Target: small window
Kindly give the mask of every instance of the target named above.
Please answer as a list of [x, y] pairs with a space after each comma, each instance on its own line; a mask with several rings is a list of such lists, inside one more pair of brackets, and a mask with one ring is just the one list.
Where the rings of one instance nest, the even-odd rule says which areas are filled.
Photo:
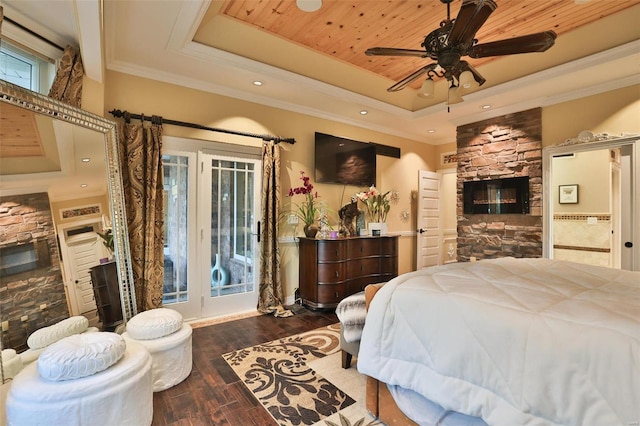
[[3, 40], [0, 43], [0, 78], [11, 83], [36, 92], [47, 94], [52, 84], [55, 73], [55, 65], [51, 62], [45, 60]]

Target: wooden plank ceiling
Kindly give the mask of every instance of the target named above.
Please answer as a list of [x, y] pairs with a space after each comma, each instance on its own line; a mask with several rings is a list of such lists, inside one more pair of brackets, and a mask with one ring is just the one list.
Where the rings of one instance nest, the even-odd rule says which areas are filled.
[[[220, 9], [220, 13], [298, 44], [396, 81], [425, 65], [425, 59], [406, 57], [369, 57], [364, 54], [365, 50], [373, 46], [413, 49], [422, 49], [420, 45], [427, 34], [438, 27], [447, 14], [447, 5], [435, 0], [395, 0], [373, 1], [324, 0], [321, 9], [312, 13], [299, 13], [294, 0], [227, 0]], [[498, 7], [476, 34], [479, 44], [543, 31], [552, 30], [561, 35], [596, 20], [638, 4], [640, 0], [496, 0]], [[455, 18], [462, 2], [455, 0], [451, 5], [451, 19]], [[497, 58], [472, 59], [465, 57], [475, 67]]]
[[5, 103], [0, 103], [0, 158], [33, 157], [40, 157], [44, 156], [44, 150], [38, 129], [36, 123], [34, 112]]

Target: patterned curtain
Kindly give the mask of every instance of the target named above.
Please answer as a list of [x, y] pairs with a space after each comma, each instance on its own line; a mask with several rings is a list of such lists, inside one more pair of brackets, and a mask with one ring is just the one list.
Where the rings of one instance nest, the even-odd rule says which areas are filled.
[[284, 309], [282, 302], [284, 298], [283, 288], [280, 277], [280, 263], [277, 237], [279, 228], [278, 223], [280, 184], [280, 149], [278, 145], [271, 141], [263, 144], [262, 160], [263, 164], [263, 194], [261, 206], [262, 214], [261, 246], [260, 261], [261, 265], [260, 274], [258, 311], [262, 313], [272, 313], [277, 317], [288, 317], [294, 315], [291, 311]]
[[79, 108], [81, 107], [82, 87], [84, 72], [81, 55], [76, 49], [71, 46], [67, 46], [64, 51], [53, 83], [49, 93], [49, 97]]
[[120, 158], [130, 246], [132, 268], [138, 312], [160, 307], [162, 303], [164, 272], [164, 256], [163, 252], [164, 238], [163, 169], [161, 155], [162, 117], [153, 116], [151, 126], [145, 128], [143, 120], [140, 124], [132, 124], [125, 115], [125, 123], [118, 126]]

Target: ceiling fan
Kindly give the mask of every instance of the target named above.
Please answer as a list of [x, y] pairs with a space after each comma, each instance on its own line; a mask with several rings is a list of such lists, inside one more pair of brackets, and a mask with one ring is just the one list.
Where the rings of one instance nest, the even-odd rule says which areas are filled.
[[[543, 52], [553, 46], [557, 34], [552, 30], [487, 43], [477, 44], [478, 40], [474, 38], [476, 33], [497, 7], [495, 0], [464, 0], [456, 19], [450, 19], [450, 3], [454, 0], [439, 0], [447, 6], [447, 18], [440, 23], [440, 27], [429, 33], [421, 44], [424, 50], [417, 50], [397, 48], [375, 47], [366, 50], [365, 54], [371, 56], [412, 56], [432, 59], [436, 61], [417, 70], [387, 89], [390, 93], [399, 91], [426, 73], [428, 77], [420, 91], [421, 96], [432, 97], [434, 92], [434, 76], [446, 78], [451, 84], [448, 104], [462, 101], [457, 90], [452, 94], [451, 89], [459, 89], [465, 93], [481, 85], [486, 81], [473, 66], [461, 58], [465, 56], [478, 58], [536, 52]], [[452, 95], [460, 99], [452, 101]]]

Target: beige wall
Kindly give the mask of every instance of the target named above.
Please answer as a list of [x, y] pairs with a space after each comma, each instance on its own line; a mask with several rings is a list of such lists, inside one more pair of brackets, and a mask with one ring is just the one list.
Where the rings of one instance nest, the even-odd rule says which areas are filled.
[[[553, 214], [572, 213], [610, 213], [610, 201], [611, 175], [609, 158], [610, 154], [609, 149], [576, 153], [574, 157], [562, 157], [553, 159], [553, 165], [552, 188], [554, 200]], [[578, 184], [578, 204], [559, 204], [559, 185], [573, 185]]]
[[108, 116], [104, 108], [105, 103], [104, 98], [105, 87], [103, 83], [100, 83], [85, 76], [83, 79], [82, 108], [83, 109], [100, 116]]
[[[105, 84], [92, 83], [85, 90], [86, 103], [93, 111], [104, 97], [104, 112], [114, 109], [130, 110], [130, 112], [161, 115], [167, 118], [217, 127], [257, 133], [268, 133], [297, 139], [295, 145], [283, 145], [282, 165], [283, 169], [281, 184], [284, 192], [293, 185], [297, 186], [300, 169], [313, 176], [313, 132], [318, 131], [363, 141], [370, 141], [402, 148], [402, 158], [398, 160], [379, 156], [377, 182], [380, 190], [395, 189], [400, 191], [400, 203], [390, 213], [389, 226], [393, 232], [409, 233], [415, 229], [415, 203], [411, 199], [411, 191], [417, 190], [417, 171], [444, 168], [440, 160], [440, 153], [455, 151], [455, 143], [433, 146], [352, 126], [182, 87], [108, 71]], [[543, 146], [553, 145], [575, 136], [581, 131], [587, 129], [596, 132], [640, 132], [640, 85], [630, 87], [551, 106], [542, 109]], [[165, 125], [164, 130], [166, 135], [259, 146], [260, 140]], [[291, 297], [298, 283], [297, 249], [294, 244], [283, 244], [282, 251], [283, 280], [286, 296]], [[329, 208], [337, 210], [348, 201], [349, 196], [362, 188], [317, 184], [317, 190]], [[407, 272], [415, 268], [415, 238], [405, 236], [400, 238], [399, 272]], [[411, 214], [410, 220], [405, 222], [400, 219], [400, 214], [407, 209]], [[293, 231], [284, 227], [283, 234], [290, 235]], [[95, 97], [91, 98], [91, 91], [95, 92]]]
[[[400, 198], [398, 205], [392, 207], [388, 221], [391, 232], [401, 232], [407, 234], [415, 230], [415, 202], [411, 197], [411, 192], [417, 190], [418, 170], [437, 170], [440, 160], [435, 147], [419, 142], [327, 120], [317, 118], [186, 88], [114, 72], [107, 72], [105, 96], [105, 111], [116, 109], [127, 110], [132, 113], [156, 114], [169, 119], [191, 122], [213, 127], [256, 133], [267, 133], [297, 139], [294, 145], [282, 144], [282, 167], [281, 184], [284, 203], [290, 201], [286, 194], [291, 186], [299, 186], [299, 171], [304, 170], [309, 176], [313, 176], [314, 131], [318, 131], [361, 141], [374, 142], [401, 148], [401, 159], [377, 156], [377, 187], [384, 191], [392, 189], [399, 191]], [[260, 146], [261, 140], [165, 125], [163, 134], [205, 140], [210, 140], [254, 146]], [[283, 255], [281, 263], [286, 296], [292, 297], [298, 285], [298, 258], [295, 244], [284, 244], [281, 250]], [[348, 202], [351, 196], [364, 188], [338, 185], [317, 184], [316, 189], [328, 208], [335, 211]], [[399, 244], [399, 273], [414, 270], [415, 258], [415, 236], [401, 236]], [[294, 230], [284, 225], [282, 232], [283, 236], [291, 236]], [[401, 220], [401, 213], [406, 210], [412, 215], [407, 222]], [[300, 225], [296, 234], [301, 235]]]
[[542, 141], [543, 147], [559, 144], [569, 138], [575, 138], [582, 130], [589, 130], [595, 133], [607, 132], [613, 135], [619, 135], [624, 132], [640, 134], [640, 85], [636, 85], [551, 106], [544, 107], [542, 111], [543, 133]]

